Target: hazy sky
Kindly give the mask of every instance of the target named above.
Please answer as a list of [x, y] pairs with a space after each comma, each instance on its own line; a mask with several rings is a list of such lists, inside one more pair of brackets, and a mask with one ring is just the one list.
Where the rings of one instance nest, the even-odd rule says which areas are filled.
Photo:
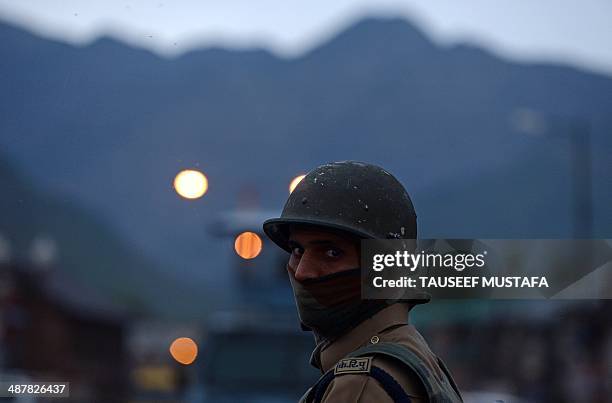
[[513, 59], [559, 61], [612, 75], [612, 0], [406, 0], [400, 1], [350, 0], [311, 0], [305, 1], [275, 0], [0, 0], [0, 19], [29, 29], [43, 35], [77, 44], [87, 43], [102, 34], [109, 34], [131, 44], [148, 48], [160, 54], [171, 55], [196, 47], [213, 43], [233, 47], [262, 46], [282, 55], [293, 55], [315, 46], [362, 15], [403, 15], [415, 22], [437, 42], [443, 44], [465, 41], [478, 43], [499, 54]]

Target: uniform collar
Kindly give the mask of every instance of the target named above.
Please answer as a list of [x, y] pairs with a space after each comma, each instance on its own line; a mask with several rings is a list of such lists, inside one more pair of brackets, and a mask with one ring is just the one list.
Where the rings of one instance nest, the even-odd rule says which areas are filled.
[[396, 303], [384, 309], [383, 309], [342, 336], [331, 343], [324, 340], [318, 343], [311, 356], [311, 364], [316, 367], [325, 372], [348, 354], [353, 351], [369, 343], [372, 336], [376, 335], [393, 326], [407, 324], [408, 322], [408, 315], [411, 305], [404, 303]]

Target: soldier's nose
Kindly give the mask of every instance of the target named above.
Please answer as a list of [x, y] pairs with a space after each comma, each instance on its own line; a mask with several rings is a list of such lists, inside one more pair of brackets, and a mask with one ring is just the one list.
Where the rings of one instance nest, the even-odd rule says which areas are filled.
[[319, 276], [319, 272], [316, 267], [317, 266], [308, 262], [308, 260], [302, 259], [299, 263], [296, 269], [294, 274], [294, 278], [298, 281], [304, 281], [304, 280], [317, 278]]

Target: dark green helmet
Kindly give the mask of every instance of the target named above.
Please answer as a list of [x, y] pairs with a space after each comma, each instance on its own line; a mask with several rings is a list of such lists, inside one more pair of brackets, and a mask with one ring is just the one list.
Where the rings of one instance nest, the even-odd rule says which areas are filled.
[[292, 224], [309, 224], [344, 231], [365, 239], [416, 239], [417, 235], [416, 215], [411, 199], [402, 185], [396, 178], [384, 169], [374, 165], [353, 161], [342, 161], [319, 166], [307, 174], [290, 195], [284, 207], [280, 218], [266, 220], [263, 225], [264, 232], [279, 246], [289, 252], [288, 241], [289, 234], [288, 227]]

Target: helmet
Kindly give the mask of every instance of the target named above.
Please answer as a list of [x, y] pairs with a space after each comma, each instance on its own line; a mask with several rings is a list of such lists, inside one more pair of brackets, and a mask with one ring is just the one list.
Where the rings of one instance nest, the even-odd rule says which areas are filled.
[[304, 224], [320, 226], [335, 230], [345, 231], [363, 239], [416, 239], [417, 233], [416, 214], [411, 199], [402, 185], [395, 177], [381, 167], [356, 161], [343, 161], [322, 165], [309, 172], [299, 183], [290, 195], [284, 207], [280, 218], [267, 219], [263, 225], [263, 230], [271, 240], [286, 251], [291, 251], [288, 245], [289, 224]]

